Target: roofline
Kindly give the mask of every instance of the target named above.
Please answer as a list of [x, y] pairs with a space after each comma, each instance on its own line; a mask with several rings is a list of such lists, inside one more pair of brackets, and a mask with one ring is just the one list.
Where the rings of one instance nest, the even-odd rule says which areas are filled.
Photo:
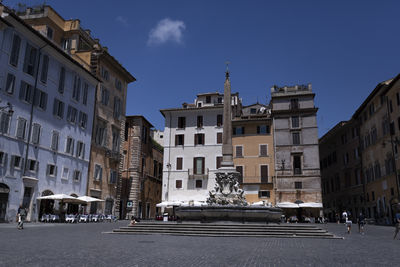
[[166, 117], [165, 116], [164, 112], [177, 111], [184, 111], [188, 110], [192, 111], [196, 110], [213, 109], [222, 109], [223, 107], [223, 105], [218, 105], [220, 106], [210, 106], [196, 107], [190, 108], [192, 107], [183, 108], [179, 108], [161, 109], [160, 112], [164, 117]]
[[126, 119], [141, 118], [151, 126], [151, 128], [155, 128], [154, 127], [143, 115], [128, 115], [130, 116], [126, 116], [125, 115]]
[[48, 39], [48, 38], [44, 36], [37, 31], [29, 25], [17, 15], [9, 8], [8, 7], [1, 4], [0, 5], [4, 7], [3, 13], [6, 13], [13, 18], [38, 37], [43, 41], [47, 43], [50, 46], [62, 55], [67, 59], [79, 67], [92, 77], [99, 82], [101, 82], [97, 77], [88, 70], [85, 68], [78, 62], [69, 55], [59, 47]]
[[326, 139], [340, 128], [348, 124], [351, 120], [347, 120], [349, 121], [341, 121], [339, 122], [327, 132], [320, 138], [319, 139], [319, 144], [326, 141], [325, 139]]
[[242, 106], [242, 108], [246, 108], [256, 105], [261, 105], [265, 107], [268, 107], [268, 105], [260, 103], [253, 103], [255, 104], [251, 104], [246, 106]]

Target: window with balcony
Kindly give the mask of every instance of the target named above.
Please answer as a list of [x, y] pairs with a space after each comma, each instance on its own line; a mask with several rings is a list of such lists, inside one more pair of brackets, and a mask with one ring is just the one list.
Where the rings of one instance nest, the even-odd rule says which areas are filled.
[[193, 173], [196, 175], [201, 175], [205, 174], [205, 158], [203, 157], [195, 157], [193, 161]]

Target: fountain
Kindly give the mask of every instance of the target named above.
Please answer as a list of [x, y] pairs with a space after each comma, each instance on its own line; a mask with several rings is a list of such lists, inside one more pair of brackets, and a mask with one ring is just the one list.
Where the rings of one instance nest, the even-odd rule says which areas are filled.
[[245, 199], [243, 190], [239, 188], [239, 179], [241, 174], [235, 170], [233, 162], [232, 134], [231, 113], [231, 93], [229, 75], [228, 69], [226, 72], [226, 78], [224, 86], [224, 104], [223, 141], [222, 150], [223, 158], [221, 166], [216, 173], [216, 181], [214, 189], [209, 192], [209, 196], [207, 200], [207, 204], [203, 205], [182, 206], [177, 208], [175, 213], [182, 221], [193, 220], [208, 222], [213, 221], [240, 221], [279, 222], [283, 211], [279, 208], [264, 206], [252, 206], [248, 205]]

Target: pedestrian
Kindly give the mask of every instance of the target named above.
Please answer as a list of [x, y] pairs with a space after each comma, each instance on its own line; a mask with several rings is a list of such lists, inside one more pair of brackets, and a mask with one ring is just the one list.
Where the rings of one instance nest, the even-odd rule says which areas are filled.
[[345, 209], [342, 214], [342, 219], [344, 222], [345, 224], [347, 222], [348, 214]]
[[336, 213], [335, 218], [337, 222], [338, 225], [340, 222], [340, 217], [338, 213]]
[[395, 218], [396, 222], [395, 223], [395, 231], [394, 238], [395, 240], [398, 233], [400, 230], [400, 210], [397, 214], [396, 212]]
[[348, 217], [346, 217], [346, 221], [345, 222], [347, 229], [347, 233], [350, 234], [351, 232], [352, 222], [350, 218]]
[[23, 226], [25, 218], [27, 214], [27, 213], [26, 209], [21, 206], [23, 205], [20, 205], [18, 209], [17, 217], [18, 219], [18, 225], [17, 227], [19, 230], [24, 228], [23, 227]]
[[364, 233], [365, 217], [361, 211], [358, 218], [358, 223], [359, 233], [364, 234]]

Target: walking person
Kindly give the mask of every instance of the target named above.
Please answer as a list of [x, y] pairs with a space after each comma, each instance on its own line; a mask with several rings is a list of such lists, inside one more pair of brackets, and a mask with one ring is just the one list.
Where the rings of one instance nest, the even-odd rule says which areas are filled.
[[24, 220], [25, 220], [27, 213], [26, 209], [21, 206], [23, 205], [20, 205], [18, 209], [17, 217], [18, 219], [18, 224], [17, 228], [20, 230], [21, 229], [23, 229]]
[[352, 222], [350, 218], [348, 217], [346, 217], [346, 221], [345, 222], [347, 230], [347, 233], [350, 234], [351, 232]]
[[347, 222], [348, 214], [345, 209], [342, 214], [342, 220], [345, 224]]
[[395, 240], [398, 233], [400, 230], [400, 210], [397, 214], [396, 212], [395, 219], [396, 220], [395, 227], [395, 231], [394, 238]]
[[358, 222], [359, 232], [360, 234], [364, 234], [364, 233], [365, 217], [361, 211], [358, 218]]

